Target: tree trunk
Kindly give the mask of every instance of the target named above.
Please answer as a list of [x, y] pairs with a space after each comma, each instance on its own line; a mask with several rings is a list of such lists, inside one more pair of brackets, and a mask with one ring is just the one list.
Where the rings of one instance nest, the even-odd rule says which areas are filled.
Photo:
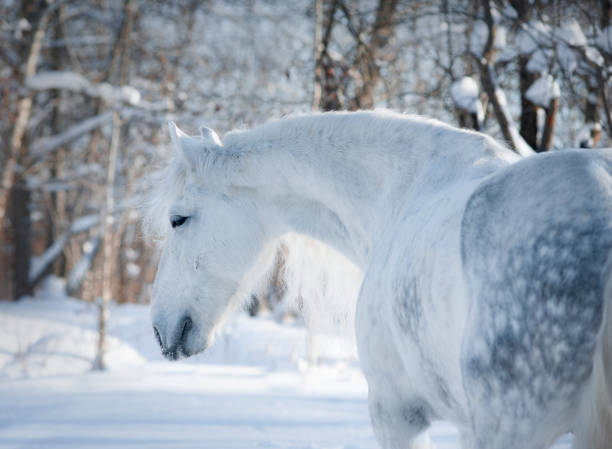
[[114, 252], [113, 226], [114, 198], [114, 188], [116, 169], [117, 156], [119, 147], [120, 125], [120, 120], [118, 112], [115, 112], [113, 119], [113, 131], [111, 140], [107, 170], [106, 197], [105, 212], [103, 216], [103, 267], [102, 290], [102, 298], [100, 302], [98, 351], [94, 364], [94, 369], [99, 370], [105, 369], [105, 347], [106, 331], [108, 315], [108, 306], [113, 296], [113, 287], [112, 280]]
[[531, 55], [519, 55], [518, 63], [519, 67], [519, 85], [521, 100], [520, 133], [524, 140], [534, 149], [538, 148], [537, 141], [537, 106], [526, 97], [526, 92], [536, 79], [536, 75], [527, 70], [527, 65]]
[[552, 147], [554, 130], [556, 115], [558, 110], [559, 104], [559, 98], [553, 98], [550, 103], [549, 107], [545, 109], [546, 115], [545, 126], [542, 134], [540, 147], [539, 145], [538, 152], [549, 151]]
[[328, 48], [331, 38], [332, 31], [335, 23], [335, 16], [337, 8], [337, 0], [315, 0], [316, 23], [315, 26], [315, 72], [313, 106], [313, 110], [317, 110], [328, 111], [341, 109], [341, 105], [339, 97], [336, 68], [333, 61], [328, 52]]
[[[105, 347], [109, 304], [113, 296], [113, 266], [115, 261], [114, 215], [115, 203], [114, 199], [115, 193], [114, 187], [115, 183], [117, 159], [119, 151], [121, 130], [121, 123], [119, 112], [115, 111], [113, 115], [113, 123], [112, 134], [109, 151], [107, 170], [105, 210], [103, 216], [103, 263], [102, 286], [102, 297], [100, 302], [99, 321], [99, 330], [97, 354], [92, 369], [99, 370], [105, 369]], [[126, 80], [129, 43], [134, 7], [132, 0], [125, 0], [124, 7], [124, 17], [119, 38], [120, 42], [112, 60], [119, 66], [119, 78], [122, 85]], [[117, 50], [121, 47], [121, 51]]]
[[[380, 78], [380, 68], [377, 60], [381, 55], [381, 51], [388, 43], [394, 33], [398, 0], [380, 0], [377, 9], [375, 22], [370, 35], [369, 41], [366, 43], [361, 40], [359, 32], [353, 32], [358, 41], [356, 67], [361, 77], [360, 84], [357, 89], [354, 97], [350, 103], [350, 109], [354, 110], [361, 109], [372, 109], [374, 106], [374, 91]], [[342, 5], [344, 11], [347, 16], [347, 20], [351, 21], [348, 11], [346, 6]]]
[[[537, 118], [537, 106], [526, 97], [526, 92], [537, 78], [537, 75], [528, 71], [527, 66], [531, 56], [530, 54], [519, 54], [518, 59], [519, 88], [521, 103], [521, 112], [519, 122], [519, 133], [528, 145], [535, 150], [539, 148], [537, 140], [538, 129]], [[523, 24], [527, 24], [531, 17], [533, 6], [529, 0], [510, 0], [510, 3], [517, 13], [516, 26], [518, 30]]]
[[601, 93], [597, 79], [591, 73], [586, 73], [583, 77], [587, 94], [581, 103], [584, 119], [584, 125], [588, 130], [589, 135], [582, 139], [579, 143], [580, 148], [595, 148], [601, 135], [600, 115]]
[[482, 0], [485, 19], [489, 33], [482, 56], [473, 54], [475, 61], [479, 68], [481, 83], [491, 102], [497, 120], [504, 139], [513, 150], [517, 152], [517, 145], [510, 130], [510, 123], [504, 109], [501, 104], [497, 95], [497, 87], [493, 64], [495, 52], [494, 44], [496, 31], [496, 27], [493, 18], [489, 0]]
[[[0, 257], [9, 262], [11, 275], [6, 276], [5, 282], [9, 284], [5, 290], [13, 299], [17, 299], [23, 295], [31, 293], [29, 274], [31, 252], [30, 193], [25, 187], [24, 181], [18, 172], [19, 165], [24, 166], [27, 149], [25, 137], [32, 108], [32, 94], [27, 92], [17, 101], [16, 116], [8, 146], [4, 148], [3, 165], [0, 175], [0, 223], [5, 231], [0, 234], [2, 241]], [[21, 73], [17, 73], [19, 84], [23, 87], [25, 79], [35, 73], [49, 16], [48, 12], [51, 1], [23, 1], [21, 5], [21, 14], [28, 21], [32, 28], [31, 32], [24, 31], [24, 36], [18, 48], [18, 53], [24, 68]]]
[[30, 191], [23, 185], [16, 185], [11, 189], [9, 203], [10, 221], [12, 232], [12, 237], [14, 244], [13, 267], [13, 290], [12, 299], [16, 300], [25, 295], [31, 295], [32, 291], [29, 276], [31, 256], [31, 240], [32, 236], [30, 214]]
[[612, 0], [600, 0], [601, 6], [601, 13], [600, 28], [603, 30], [609, 25], [612, 20]]
[[[51, 201], [53, 212], [51, 217], [50, 230], [49, 234], [53, 235], [53, 241], [49, 242], [50, 245], [63, 234], [66, 230], [61, 228], [61, 224], [70, 222], [67, 212], [67, 193], [61, 190], [57, 192], [51, 192]], [[57, 134], [62, 131], [62, 127], [60, 107], [63, 93], [59, 91], [54, 94], [55, 98], [51, 120], [51, 126], [52, 134]], [[65, 154], [65, 149], [61, 148], [53, 153], [51, 172], [54, 178], [60, 179], [64, 176]], [[64, 66], [65, 51], [59, 47], [51, 50], [51, 61], [53, 70], [62, 70]], [[61, 255], [57, 258], [52, 268], [55, 275], [62, 278], [66, 276], [67, 259], [64, 250]], [[63, 31], [60, 7], [55, 13], [54, 39], [58, 40], [65, 39]]]
[[[32, 107], [32, 94], [28, 92], [18, 101], [17, 110], [17, 117], [12, 132], [8, 149], [8, 153], [4, 159], [5, 165], [1, 175], [0, 196], [0, 223], [2, 223], [6, 214], [12, 187], [18, 183], [16, 173], [18, 164], [23, 161], [26, 151], [23, 141]], [[21, 76], [20, 83], [22, 87], [26, 78], [35, 74], [48, 19], [47, 8], [51, 2], [41, 1], [33, 2], [25, 1], [22, 8], [34, 30], [28, 43], [22, 46], [21, 55], [25, 65], [25, 70]]]
[[492, 105], [497, 120], [504, 139], [509, 146], [516, 152], [516, 144], [510, 130], [510, 124], [503, 108], [497, 96], [496, 87], [493, 72], [494, 69], [490, 63], [484, 63], [477, 58], [475, 59], [479, 67], [482, 86], [487, 94]]

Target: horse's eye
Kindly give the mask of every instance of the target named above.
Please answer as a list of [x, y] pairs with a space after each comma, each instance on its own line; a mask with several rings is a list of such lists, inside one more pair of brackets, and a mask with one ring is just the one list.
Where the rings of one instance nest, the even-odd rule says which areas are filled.
[[175, 228], [180, 226], [184, 224], [189, 217], [177, 215], [171, 215], [170, 220], [172, 228]]

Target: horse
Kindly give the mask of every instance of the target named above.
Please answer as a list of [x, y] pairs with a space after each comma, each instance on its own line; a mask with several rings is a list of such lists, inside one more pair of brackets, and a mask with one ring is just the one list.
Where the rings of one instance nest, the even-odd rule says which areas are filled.
[[612, 152], [567, 150], [522, 158], [488, 136], [420, 117], [380, 111], [323, 113], [286, 118], [246, 130], [229, 132], [222, 140], [211, 128], [201, 128], [199, 136], [188, 136], [172, 123], [168, 124], [176, 155], [153, 182], [146, 221], [148, 232], [160, 239], [161, 255], [152, 293], [152, 328], [165, 357], [174, 361], [206, 350], [226, 316], [238, 308], [250, 285], [273, 252], [274, 242], [288, 231], [308, 235], [339, 250], [362, 270], [363, 277], [355, 312], [355, 328], [359, 359], [368, 384], [369, 413], [376, 438], [384, 449], [411, 448], [433, 420], [444, 420], [456, 425], [465, 449], [546, 449], [561, 433], [574, 432], [573, 448], [610, 448], [612, 436]]

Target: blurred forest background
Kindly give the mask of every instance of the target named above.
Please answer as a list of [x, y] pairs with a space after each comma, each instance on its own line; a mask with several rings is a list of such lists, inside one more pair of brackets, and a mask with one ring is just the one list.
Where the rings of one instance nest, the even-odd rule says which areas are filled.
[[[204, 124], [222, 133], [237, 127], [249, 127], [287, 114], [317, 110], [354, 110], [380, 107], [429, 116], [460, 126], [477, 129], [497, 137], [522, 154], [575, 147], [590, 148], [611, 145], [612, 8], [610, 0], [433, 0], [429, 1], [383, 0], [207, 0], [0, 0], [0, 224], [0, 298], [12, 300], [31, 294], [49, 273], [65, 280], [66, 293], [89, 300], [147, 302], [157, 261], [155, 248], [143, 241], [139, 225], [141, 196], [146, 187], [145, 175], [170, 151], [165, 122], [173, 119], [191, 133]], [[290, 247], [281, 245], [276, 270], [279, 274]], [[271, 289], [283, 289], [281, 274], [274, 275]]]

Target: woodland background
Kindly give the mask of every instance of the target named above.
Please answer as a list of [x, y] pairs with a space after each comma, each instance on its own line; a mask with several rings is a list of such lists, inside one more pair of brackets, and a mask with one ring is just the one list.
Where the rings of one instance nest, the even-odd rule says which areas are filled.
[[[610, 0], [431, 0], [313, 0], [207, 0], [146, 1], [142, 0], [0, 0], [0, 298], [16, 300], [32, 293], [49, 273], [64, 279], [67, 293], [90, 301], [147, 302], [157, 260], [155, 249], [142, 240], [139, 206], [147, 175], [170, 150], [165, 121], [174, 120], [192, 133], [203, 124], [222, 133], [237, 127], [248, 127], [288, 114], [318, 110], [385, 108], [428, 116], [491, 134], [522, 154], [576, 147], [611, 146], [612, 8]], [[284, 289], [280, 276], [273, 276], [272, 290]], [[281, 245], [276, 271], [289, 249]], [[271, 292], [255, 292], [262, 301]]]

